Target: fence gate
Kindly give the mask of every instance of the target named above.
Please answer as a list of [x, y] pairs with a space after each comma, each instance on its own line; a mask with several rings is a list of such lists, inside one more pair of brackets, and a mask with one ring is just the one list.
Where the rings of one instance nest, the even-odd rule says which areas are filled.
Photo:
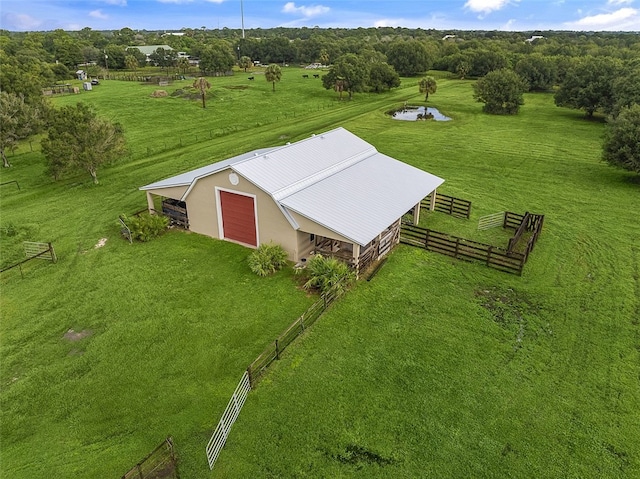
[[26, 258], [37, 258], [49, 260], [55, 262], [57, 258], [56, 257], [53, 247], [51, 243], [29, 242], [23, 242]]
[[478, 230], [485, 230], [504, 225], [505, 211], [496, 213], [481, 217], [478, 222]]
[[248, 372], [245, 371], [228, 404], [206, 448], [207, 457], [210, 469], [212, 470], [221, 450], [225, 444], [231, 428], [238, 416], [243, 406], [249, 391], [251, 390], [250, 382]]

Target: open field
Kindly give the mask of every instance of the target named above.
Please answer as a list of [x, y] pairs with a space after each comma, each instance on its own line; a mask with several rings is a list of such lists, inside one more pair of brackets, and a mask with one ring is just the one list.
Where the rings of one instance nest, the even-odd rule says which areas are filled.
[[[428, 102], [455, 120], [448, 123], [391, 121], [384, 112], [406, 101], [421, 102], [414, 80], [404, 80], [405, 87], [383, 95], [356, 95], [353, 102], [339, 102], [314, 79], [301, 79], [302, 70], [287, 69], [275, 91], [259, 76], [250, 85], [245, 75], [213, 79], [212, 97], [204, 111], [198, 103], [176, 98], [150, 98], [153, 87], [109, 80], [79, 98], [91, 100], [98, 112], [123, 123], [132, 153], [129, 161], [98, 171], [99, 186], [82, 176], [54, 183], [45, 176], [43, 159], [27, 145], [12, 159], [14, 167], [1, 172], [1, 181], [19, 180], [21, 188], [1, 187], [2, 262], [17, 258], [22, 239], [54, 242], [60, 262], [27, 266], [23, 280], [17, 272], [3, 273], [1, 303], [1, 475], [8, 478], [119, 477], [169, 434], [176, 440], [182, 479], [209, 477], [632, 477], [640, 475], [640, 221], [640, 182], [633, 175], [608, 167], [599, 160], [602, 123], [584, 121], [581, 113], [554, 107], [551, 94], [529, 95], [518, 117], [488, 117], [471, 98], [471, 82], [442, 79]], [[406, 246], [398, 247], [373, 281], [360, 283], [288, 351], [250, 396], [211, 475], [203, 449], [245, 366], [313, 300], [298, 289], [290, 270], [264, 280], [251, 275], [246, 264], [247, 249], [176, 230], [151, 243], [130, 245], [119, 238], [116, 215], [145, 207], [141, 185], [251, 149], [292, 141], [338, 126], [345, 127], [388, 154], [447, 179], [442, 192], [473, 201], [471, 221], [432, 214], [425, 220], [428, 226], [482, 241], [502, 236], [498, 231], [474, 237], [478, 217], [503, 210], [546, 214], [544, 230], [521, 278]], [[75, 342], [62, 338], [70, 329], [91, 334]], [[55, 99], [58, 105], [77, 101], [76, 96]], [[94, 247], [101, 237], [109, 239], [103, 249]]]

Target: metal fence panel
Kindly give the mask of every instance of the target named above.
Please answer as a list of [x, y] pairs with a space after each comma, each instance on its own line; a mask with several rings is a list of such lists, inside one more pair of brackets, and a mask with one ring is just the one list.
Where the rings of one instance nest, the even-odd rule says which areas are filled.
[[481, 217], [478, 222], [478, 230], [485, 230], [504, 225], [505, 212], [500, 212]]
[[228, 404], [206, 448], [207, 457], [210, 469], [212, 470], [221, 450], [224, 446], [232, 426], [237, 418], [246, 400], [248, 393], [251, 388], [248, 373], [245, 371]]

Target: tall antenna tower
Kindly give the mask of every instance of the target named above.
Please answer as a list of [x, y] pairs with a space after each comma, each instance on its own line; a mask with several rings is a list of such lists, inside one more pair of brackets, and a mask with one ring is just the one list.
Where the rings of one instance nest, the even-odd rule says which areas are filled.
[[241, 17], [242, 33], [242, 37], [244, 40], [245, 36], [244, 21], [243, 4], [243, 0], [240, 1], [241, 5]]

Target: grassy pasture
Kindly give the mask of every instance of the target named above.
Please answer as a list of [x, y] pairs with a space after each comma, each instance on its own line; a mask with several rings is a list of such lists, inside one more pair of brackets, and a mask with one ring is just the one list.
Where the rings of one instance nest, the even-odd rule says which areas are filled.
[[[379, 150], [447, 179], [442, 192], [474, 201], [470, 222], [432, 213], [424, 220], [432, 227], [482, 241], [504, 237], [500, 232], [476, 233], [477, 217], [506, 209], [547, 214], [543, 234], [521, 278], [401, 245], [371, 283], [360, 283], [297, 343], [250, 396], [211, 477], [633, 477], [640, 474], [640, 386], [638, 382], [640, 295], [640, 224], [637, 217], [640, 186], [634, 176], [608, 167], [599, 160], [602, 123], [584, 121], [580, 113], [554, 107], [551, 95], [528, 95], [520, 116], [507, 118], [486, 116], [471, 98], [471, 82], [442, 80], [428, 103], [455, 120], [447, 123], [392, 121], [384, 113], [405, 101], [420, 102], [415, 80], [405, 80], [405, 87], [383, 95], [356, 95], [353, 102], [339, 102], [314, 79], [302, 79], [303, 70], [286, 68], [274, 94], [262, 76], [250, 83], [244, 74], [216, 79], [205, 110], [198, 101], [149, 97], [155, 87], [108, 80], [90, 92], [55, 99], [57, 105], [84, 99], [124, 126], [132, 153], [130, 160], [98, 172], [100, 186], [81, 176], [55, 183], [44, 176], [44, 160], [26, 144], [12, 159], [15, 167], [0, 172], [2, 181], [19, 180], [21, 191], [7, 185], [0, 189], [3, 263], [17, 257], [22, 239], [53, 241], [61, 260], [57, 265], [39, 264], [1, 277], [1, 477], [118, 477], [171, 433], [180, 453], [182, 478], [209, 477], [203, 449], [244, 367], [313, 300], [297, 289], [288, 270], [265, 280], [251, 275], [246, 264], [247, 249], [176, 230], [151, 243], [130, 245], [119, 238], [116, 215], [145, 207], [139, 186], [249, 149], [293, 141], [341, 125], [376, 145]], [[68, 329], [92, 333], [78, 342], [62, 339]], [[98, 250], [93, 245], [106, 236], [107, 244]]]

